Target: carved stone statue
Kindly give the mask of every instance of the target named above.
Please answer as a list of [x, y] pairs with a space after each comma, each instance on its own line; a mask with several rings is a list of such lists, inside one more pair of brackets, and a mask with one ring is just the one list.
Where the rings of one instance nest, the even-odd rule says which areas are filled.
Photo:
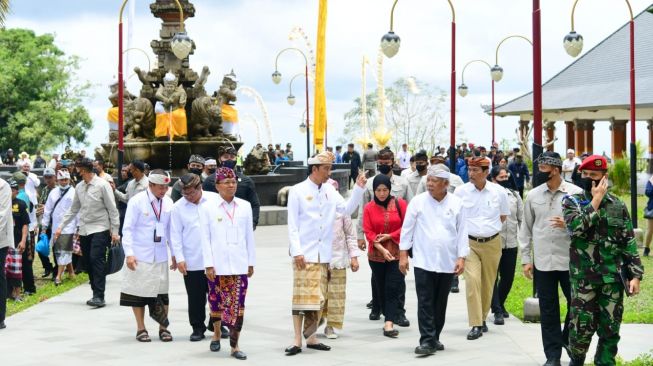
[[198, 79], [193, 85], [193, 97], [196, 98], [200, 98], [208, 95], [204, 87], [210, 73], [208, 66], [204, 66], [201, 73], [199, 78]]
[[138, 98], [127, 103], [125, 107], [125, 127], [126, 139], [137, 141], [149, 141], [153, 139], [156, 120], [151, 102], [145, 98]]
[[256, 175], [267, 174], [270, 170], [270, 163], [266, 152], [264, 148], [255, 146], [247, 156], [244, 162], [244, 170], [246, 175]]
[[192, 118], [191, 123], [191, 130], [190, 132], [192, 139], [197, 140], [210, 139], [213, 137], [217, 137], [222, 135], [221, 107], [218, 103], [218, 98], [206, 96], [193, 100], [191, 114]]
[[183, 86], [179, 85], [177, 77], [171, 73], [167, 73], [163, 80], [163, 85], [159, 87], [155, 95], [157, 102], [155, 109], [156, 115], [156, 123], [155, 136], [157, 139], [166, 138], [181, 140], [185, 139], [187, 135], [187, 122], [185, 108], [187, 97], [186, 91], [184, 90]]
[[[108, 109], [107, 116], [107, 120], [109, 124], [109, 141], [114, 142], [118, 140], [119, 109], [119, 103], [118, 82], [116, 81], [109, 85], [110, 91], [109, 101], [111, 102], [112, 107]], [[123, 85], [123, 91], [124, 106], [136, 97], [127, 90], [125, 85]]]

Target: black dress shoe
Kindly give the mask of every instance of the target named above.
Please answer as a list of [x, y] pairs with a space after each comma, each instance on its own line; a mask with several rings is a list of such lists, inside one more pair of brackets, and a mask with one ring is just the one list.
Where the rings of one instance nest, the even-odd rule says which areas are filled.
[[443, 351], [445, 348], [443, 344], [438, 340], [439, 341], [435, 341], [435, 347], [437, 351]]
[[410, 325], [410, 323], [408, 319], [404, 316], [400, 316], [400, 320], [399, 318], [395, 323], [397, 325], [401, 327], [409, 327]]
[[212, 340], [210, 343], [210, 351], [212, 352], [216, 352], [220, 351], [221, 347], [220, 341], [219, 340], [217, 341]]
[[370, 302], [366, 304], [366, 308], [368, 309], [372, 309], [373, 305], [373, 301], [370, 301]]
[[369, 320], [375, 321], [380, 319], [380, 313], [372, 311], [369, 315]]
[[330, 351], [331, 349], [331, 347], [322, 343], [319, 343], [315, 344], [307, 344], [307, 348], [323, 351]]
[[201, 341], [201, 340], [205, 339], [205, 337], [204, 332], [202, 332], [198, 330], [194, 330], [192, 334], [190, 336], [190, 341], [193, 342]]
[[387, 330], [383, 329], [383, 335], [387, 337], [393, 338], [397, 338], [399, 334], [399, 331], [395, 329]]
[[6, 325], [4, 321], [1, 321], [0, 324], [0, 329], [5, 329], [6, 327]]
[[485, 321], [483, 321], [482, 330], [483, 333], [490, 331], [489, 330], [487, 326]]
[[40, 277], [42, 278], [46, 278], [52, 275], [52, 271], [50, 270], [45, 270], [44, 274]]
[[415, 348], [414, 353], [420, 355], [428, 355], [436, 353], [436, 348], [425, 344], [423, 345], [421, 345]]
[[454, 286], [452, 286], [450, 290], [451, 293], [459, 293], [460, 291], [458, 286], [456, 285]]
[[483, 335], [482, 328], [483, 327], [478, 326], [474, 326], [470, 331], [467, 336], [467, 339], [470, 340], [474, 340], [479, 338]]
[[548, 359], [543, 366], [561, 366], [561, 363], [559, 359]]
[[294, 345], [287, 347], [285, 350], [287, 356], [292, 356], [302, 352], [302, 348], [298, 346]]
[[247, 355], [244, 352], [240, 351], [236, 351], [232, 353], [231, 352], [231, 357], [233, 357], [239, 360], [245, 360], [247, 359]]
[[89, 306], [99, 308], [104, 307], [106, 304], [104, 300], [96, 297], [93, 297], [93, 298], [87, 301], [86, 304]]
[[583, 366], [585, 362], [585, 357], [580, 358], [576, 358], [572, 357], [570, 360], [569, 366]]
[[497, 325], [504, 325], [505, 323], [504, 318], [502, 313], [499, 312], [494, 314], [494, 324]]
[[230, 330], [224, 326], [222, 324], [221, 326], [221, 337], [222, 339], [226, 339], [230, 337]]
[[506, 319], [510, 317], [510, 314], [505, 310], [504, 309], [502, 314], [505, 319], [506, 317]]

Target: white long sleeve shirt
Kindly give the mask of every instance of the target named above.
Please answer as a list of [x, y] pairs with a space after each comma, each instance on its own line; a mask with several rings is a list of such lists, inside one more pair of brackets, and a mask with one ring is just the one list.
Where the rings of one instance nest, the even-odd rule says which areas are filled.
[[[168, 254], [167, 245], [169, 245], [170, 231], [170, 214], [173, 204], [171, 198], [164, 196], [160, 201], [149, 189], [136, 195], [128, 202], [123, 228], [123, 238], [122, 242], [124, 251], [126, 256], [135, 256], [138, 261], [149, 263], [159, 263], [168, 262]], [[161, 237], [160, 241], [155, 242], [155, 228], [161, 229], [156, 231], [156, 236]], [[161, 212], [158, 220], [155, 212]], [[174, 249], [170, 248], [172, 256], [174, 256]]]
[[36, 212], [36, 208], [38, 205], [38, 196], [37, 189], [40, 185], [40, 181], [37, 175], [29, 172], [26, 177], [25, 192], [29, 198], [30, 202], [34, 205], [35, 209], [29, 212], [30, 219], [29, 230], [31, 231], [35, 230], [38, 226], [38, 222]]
[[[59, 227], [62, 221], [64, 216], [71, 206], [72, 206], [75, 194], [75, 188], [71, 186], [66, 190], [65, 196], [59, 200], [63, 191], [64, 191], [61, 187], [57, 187], [51, 191], [45, 204], [42, 222], [44, 227], [48, 227], [51, 219], [52, 219], [52, 225], [51, 227], [55, 229]], [[62, 234], [73, 234], [76, 232], [78, 223], [78, 218], [76, 217], [69, 222], [66, 226], [62, 228]]]
[[409, 151], [404, 151], [402, 150], [397, 153], [397, 158], [399, 162], [399, 165], [401, 169], [406, 169], [410, 167], [410, 159], [412, 155]]
[[313, 263], [330, 263], [332, 255], [333, 227], [336, 212], [349, 215], [354, 211], [361, 202], [364, 189], [355, 184], [351, 197], [347, 201], [329, 184], [323, 184], [319, 186], [308, 179], [295, 185], [290, 189], [288, 197], [288, 224], [290, 247], [290, 255], [294, 257], [302, 254], [306, 262]]
[[8, 247], [13, 248], [14, 246], [13, 227], [12, 200], [12, 192], [9, 184], [4, 180], [0, 178], [0, 248]]
[[467, 225], [468, 234], [478, 238], [485, 238], [490, 237], [500, 232], [503, 227], [501, 217], [510, 215], [510, 210], [505, 189], [497, 184], [487, 181], [483, 189], [479, 191], [473, 183], [469, 182], [456, 188], [455, 195], [462, 199]]
[[216, 204], [218, 193], [204, 191], [197, 205], [190, 202], [183, 197], [174, 203], [171, 213], [170, 225], [171, 231], [171, 242], [177, 263], [185, 262], [188, 271], [205, 271], [205, 267], [203, 249], [204, 251], [204, 242], [208, 234], [204, 233], [209, 230], [209, 224], [214, 222], [209, 220], [209, 206]]
[[248, 274], [248, 266], [255, 266], [255, 245], [253, 227], [253, 216], [250, 202], [234, 197], [231, 202], [227, 202], [219, 195], [207, 206], [208, 222], [208, 229], [205, 233], [206, 237], [202, 242], [204, 246], [203, 254], [205, 267], [213, 267], [217, 275], [237, 275]]
[[466, 257], [469, 253], [469, 243], [467, 231], [467, 222], [463, 208], [463, 203], [460, 198], [449, 193], [439, 202], [426, 192], [414, 197], [407, 209], [401, 231], [400, 250], [407, 250], [413, 247], [413, 266], [430, 272], [447, 273], [453, 273], [457, 258]]

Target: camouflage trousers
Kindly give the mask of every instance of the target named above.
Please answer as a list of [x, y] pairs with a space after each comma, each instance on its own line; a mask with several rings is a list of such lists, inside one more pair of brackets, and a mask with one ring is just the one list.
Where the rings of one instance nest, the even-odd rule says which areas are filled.
[[596, 284], [580, 283], [572, 278], [571, 285], [572, 298], [570, 306], [569, 347], [574, 357], [580, 359], [585, 357], [591, 342], [592, 337], [595, 331], [598, 335], [599, 339], [594, 360], [595, 366], [616, 365], [615, 359], [618, 349], [617, 345], [620, 339], [619, 331], [623, 313], [623, 297], [624, 291], [622, 283]]

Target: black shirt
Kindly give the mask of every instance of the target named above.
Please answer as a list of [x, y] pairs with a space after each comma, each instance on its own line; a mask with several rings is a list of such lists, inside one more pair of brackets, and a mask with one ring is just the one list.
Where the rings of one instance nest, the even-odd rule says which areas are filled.
[[12, 213], [14, 225], [14, 240], [16, 247], [21, 242], [22, 238], [22, 232], [23, 226], [29, 226], [30, 220], [26, 205], [21, 199], [15, 198], [12, 201]]
[[354, 152], [346, 152], [342, 155], [342, 159], [343, 163], [350, 163], [351, 167], [351, 171], [358, 171], [362, 164], [361, 162], [361, 158], [358, 152], [356, 151], [352, 151]]

